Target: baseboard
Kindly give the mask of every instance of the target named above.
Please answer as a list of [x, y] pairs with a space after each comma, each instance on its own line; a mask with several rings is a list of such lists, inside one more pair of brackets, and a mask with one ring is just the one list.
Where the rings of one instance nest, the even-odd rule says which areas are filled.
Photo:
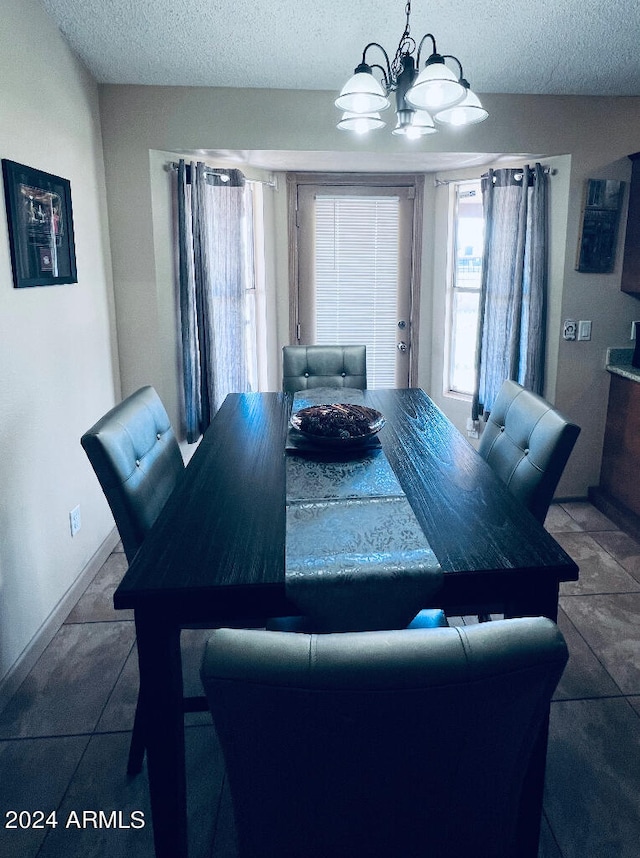
[[588, 502], [588, 497], [582, 495], [580, 496], [572, 496], [554, 497], [552, 501], [553, 504], [571, 503], [580, 502]]
[[73, 607], [118, 543], [119, 536], [115, 527], [105, 539], [79, 575], [57, 604], [13, 665], [0, 682], [0, 712], [3, 710], [60, 628]]
[[598, 486], [589, 488], [589, 499], [596, 508], [610, 519], [624, 531], [637, 540], [640, 540], [640, 517], [622, 504]]

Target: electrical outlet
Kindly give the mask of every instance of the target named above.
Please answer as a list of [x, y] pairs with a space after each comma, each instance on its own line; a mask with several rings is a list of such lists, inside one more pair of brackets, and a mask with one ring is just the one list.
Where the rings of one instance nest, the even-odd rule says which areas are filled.
[[576, 339], [577, 327], [577, 322], [574, 320], [565, 320], [563, 324], [563, 339], [572, 341]]
[[578, 322], [578, 328], [577, 337], [578, 341], [587, 341], [591, 339], [591, 332], [592, 322], [589, 320], [582, 320]]
[[69, 512], [70, 531], [72, 537], [76, 535], [81, 528], [81, 516], [80, 507], [79, 505]]

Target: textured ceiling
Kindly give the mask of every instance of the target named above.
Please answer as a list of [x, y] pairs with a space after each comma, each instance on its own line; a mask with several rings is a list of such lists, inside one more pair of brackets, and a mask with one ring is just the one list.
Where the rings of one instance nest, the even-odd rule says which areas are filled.
[[[71, 46], [99, 82], [158, 85], [253, 87], [338, 90], [351, 74], [366, 42], [377, 41], [393, 54], [405, 24], [404, 3], [399, 0], [268, 0], [261, 2], [219, 0], [41, 0]], [[457, 55], [464, 66], [465, 75], [476, 92], [548, 94], [640, 95], [640, 65], [638, 43], [640, 32], [640, 3], [636, 0], [538, 0], [537, 4], [514, 0], [450, 0], [438, 3], [414, 0], [411, 14], [412, 35], [418, 39], [426, 32], [434, 32], [439, 52]]]

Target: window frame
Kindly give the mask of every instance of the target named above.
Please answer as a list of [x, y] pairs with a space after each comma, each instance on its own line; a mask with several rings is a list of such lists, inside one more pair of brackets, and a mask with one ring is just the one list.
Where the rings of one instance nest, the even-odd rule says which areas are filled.
[[465, 186], [476, 186], [479, 191], [481, 200], [481, 180], [476, 178], [453, 180], [449, 182], [449, 188], [447, 242], [446, 292], [445, 341], [445, 350], [443, 370], [443, 395], [450, 398], [470, 402], [473, 396], [473, 391], [467, 392], [452, 388], [454, 332], [456, 295], [464, 293], [480, 295], [480, 282], [477, 287], [461, 286], [456, 285], [457, 265], [457, 251], [459, 203], [459, 190]]

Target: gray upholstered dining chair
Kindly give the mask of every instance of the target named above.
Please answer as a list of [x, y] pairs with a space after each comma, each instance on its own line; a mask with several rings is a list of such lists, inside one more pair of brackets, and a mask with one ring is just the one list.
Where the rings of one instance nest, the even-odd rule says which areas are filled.
[[535, 517], [543, 524], [557, 485], [580, 432], [580, 427], [566, 419], [544, 399], [511, 380], [505, 380], [491, 410], [479, 444], [479, 452], [515, 496], [519, 498]]
[[541, 617], [500, 621], [468, 627], [311, 635], [252, 630], [219, 629], [212, 634], [204, 654], [201, 675], [225, 761], [237, 833], [239, 858], [373, 858], [472, 855], [482, 858], [515, 858], [518, 854], [516, 831], [521, 791], [531, 754], [568, 655], [562, 634], [551, 621]]
[[320, 387], [345, 387], [365, 389], [367, 385], [366, 370], [366, 347], [362, 345], [315, 345], [311, 346], [283, 346], [283, 391], [288, 392]]
[[[128, 397], [109, 411], [81, 437], [81, 443], [91, 463], [111, 509], [129, 564], [133, 559], [147, 533], [156, 520], [184, 469], [183, 459], [167, 413], [156, 391], [150, 386], [145, 386]], [[133, 774], [141, 770], [145, 750], [140, 704], [138, 700], [128, 762], [128, 773]]]

